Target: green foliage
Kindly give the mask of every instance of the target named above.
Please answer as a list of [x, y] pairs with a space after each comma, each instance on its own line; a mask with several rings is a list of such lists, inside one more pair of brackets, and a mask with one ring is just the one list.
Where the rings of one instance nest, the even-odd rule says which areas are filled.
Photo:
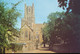
[[14, 52], [21, 50], [22, 50], [23, 46], [22, 44], [12, 43], [10, 44], [10, 48], [8, 48], [13, 50], [11, 51], [16, 51]]
[[80, 51], [80, 10], [79, 12], [80, 8], [79, 5], [80, 7], [80, 0], [58, 0], [59, 4], [59, 7], [63, 7], [62, 8], [67, 10], [66, 13], [68, 14], [63, 13], [65, 12], [59, 13], [61, 12], [51, 13], [48, 17], [48, 21], [47, 25], [43, 28], [43, 33], [44, 39], [43, 39], [45, 43], [46, 39], [45, 41], [46, 37], [48, 38], [49, 37], [50, 48], [52, 49], [53, 48], [55, 44], [59, 44], [61, 46], [67, 47], [65, 48], [68, 49], [66, 48], [70, 49], [71, 53], [73, 51], [74, 52], [78, 52], [79, 51], [80, 53], [79, 49]]
[[[61, 20], [65, 22], [65, 25], [64, 23], [65, 27], [63, 26], [63, 28], [67, 28], [66, 29], [64, 34], [63, 32], [64, 35], [63, 36], [67, 39], [65, 39], [68, 44], [70, 44], [67, 46], [71, 48], [72, 46], [72, 49], [75, 53], [75, 51], [79, 51], [80, 49], [79, 44], [80, 46], [80, 10], [79, 12], [80, 8], [79, 5], [80, 7], [80, 0], [58, 0], [59, 4], [59, 7], [63, 7], [63, 9], [67, 9], [67, 13], [66, 11], [67, 14], [64, 16], [67, 16], [63, 19]], [[67, 6], [68, 4], [68, 8]], [[75, 46], [76, 46], [76, 47], [75, 48]]]
[[[52, 48], [54, 44], [55, 45], [55, 44], [61, 44], [61, 45], [64, 45], [67, 49], [68, 47], [71, 48], [71, 50], [75, 50], [76, 49], [77, 50], [78, 49], [79, 50], [80, 48], [79, 48], [79, 45], [80, 45], [79, 41], [80, 42], [80, 21], [79, 21], [80, 20], [80, 16], [79, 15], [76, 15], [71, 13], [68, 14], [66, 16], [64, 12], [61, 13], [60, 12], [57, 12], [57, 13], [52, 13], [48, 16], [48, 22], [45, 27], [43, 28], [43, 35], [44, 35], [44, 39], [43, 40], [44, 40], [44, 43], [46, 41], [46, 37], [47, 37], [47, 40], [48, 40], [49, 37], [50, 48]], [[48, 42], [48, 41], [47, 41]], [[63, 42], [63, 43], [62, 43]], [[76, 46], [76, 47], [75, 47]]]
[[[53, 41], [51, 42], [55, 42], [56, 38], [55, 34], [54, 35], [54, 30], [55, 32], [56, 34], [57, 32], [55, 30], [56, 29], [55, 26], [56, 26], [61, 22], [60, 17], [62, 20], [64, 16], [65, 18], [64, 13], [65, 12], [59, 13], [61, 12], [57, 12], [55, 13], [51, 13], [48, 17], [48, 23], [45, 24], [45, 28], [44, 26], [42, 33], [43, 31], [43, 39], [44, 41], [42, 42], [48, 43], [46, 42], [50, 43], [52, 38]], [[59, 23], [58, 24], [58, 22], [59, 22]]]
[[[4, 49], [8, 47], [9, 44], [7, 40], [8, 39], [11, 41], [9, 38], [11, 37], [14, 36], [19, 36], [17, 35], [18, 33], [18, 32], [14, 27], [17, 21], [17, 19], [21, 14], [17, 11], [15, 10], [17, 10], [16, 7], [20, 2], [19, 1], [16, 5], [15, 3], [14, 5], [11, 9], [6, 7], [7, 4], [3, 3], [5, 2], [0, 2], [0, 52], [4, 52], [5, 54]], [[12, 34], [10, 36], [8, 32], [9, 30]], [[13, 38], [11, 38], [11, 39], [12, 39]]]
[[75, 14], [80, 14], [80, 10], [79, 12], [80, 8], [79, 5], [80, 7], [80, 0], [58, 0], [59, 4], [59, 7], [63, 7], [62, 8], [67, 10], [66, 14], [67, 13], [71, 12]]
[[49, 41], [49, 37], [48, 28], [46, 24], [45, 26], [42, 30], [43, 36], [43, 43], [48, 43]]
[[60, 25], [65, 23], [61, 20], [65, 17], [64, 12], [60, 13], [61, 12], [57, 12], [55, 13], [50, 14], [48, 18], [50, 18], [49, 22], [48, 23], [49, 32], [48, 32], [50, 36], [50, 43], [53, 44], [57, 43], [59, 35], [60, 37], [60, 34], [62, 38], [61, 32], [63, 25]]

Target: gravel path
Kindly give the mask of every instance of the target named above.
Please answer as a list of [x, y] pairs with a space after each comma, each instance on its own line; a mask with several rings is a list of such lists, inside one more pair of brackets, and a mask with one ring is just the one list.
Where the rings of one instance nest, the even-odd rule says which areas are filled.
[[39, 48], [39, 49], [26, 52], [27, 53], [55, 53], [55, 52], [47, 50], [49, 49], [47, 48]]

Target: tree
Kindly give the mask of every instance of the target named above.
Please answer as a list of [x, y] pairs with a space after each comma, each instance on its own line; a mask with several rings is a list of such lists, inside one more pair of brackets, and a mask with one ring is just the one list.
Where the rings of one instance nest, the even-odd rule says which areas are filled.
[[61, 20], [65, 17], [64, 12], [60, 13], [61, 12], [57, 12], [55, 13], [51, 13], [48, 17], [49, 21], [48, 19], [48, 30], [49, 28], [48, 32], [50, 36], [49, 35], [50, 42], [49, 40], [50, 45], [50, 49], [51, 47], [52, 49], [54, 44], [58, 44], [62, 41], [57, 39], [60, 37], [62, 40], [62, 36], [63, 38], [64, 36], [63, 37], [61, 33], [62, 33], [61, 29], [62, 30], [63, 25], [61, 25], [65, 23]]
[[[79, 52], [80, 48], [79, 46], [80, 44], [80, 39], [79, 41], [80, 37], [80, 27], [79, 29], [80, 25], [80, 10], [79, 12], [80, 8], [79, 5], [80, 7], [80, 0], [58, 0], [59, 4], [59, 7], [63, 7], [63, 9], [67, 9], [67, 13], [66, 11], [67, 15], [66, 13], [66, 18], [63, 19], [67, 26], [68, 25], [69, 26], [68, 30], [70, 27], [71, 31], [70, 29], [70, 34], [67, 36], [71, 36], [67, 38], [69, 39], [68, 43], [70, 40], [70, 43], [71, 47], [70, 48], [72, 47], [73, 52], [77, 52], [75, 51]], [[68, 4], [68, 8], [67, 6]], [[74, 47], [75, 46], [77, 47]], [[74, 49], [73, 50], [73, 48], [74, 48]]]
[[65, 13], [69, 13], [72, 12], [74, 14], [80, 14], [80, 10], [79, 12], [80, 8], [79, 5], [80, 7], [80, 0], [58, 0], [59, 4], [59, 7], [62, 7], [63, 9], [67, 9], [67, 12]]
[[[6, 7], [7, 4], [4, 3], [4, 2], [0, 2], [0, 51], [1, 53], [5, 53], [5, 48], [7, 48], [9, 44], [8, 44], [7, 38], [12, 37], [13, 35], [16, 36], [17, 34], [15, 33], [15, 30], [17, 32], [17, 30], [14, 27], [17, 21], [17, 19], [21, 14], [18, 11], [16, 11], [17, 10], [16, 7], [20, 2], [16, 3], [16, 4], [14, 4], [14, 6], [11, 9]], [[8, 31], [12, 32], [12, 35], [10, 36], [10, 35], [8, 35], [8, 37], [6, 37], [6, 34], [9, 34], [7, 33]], [[16, 35], [15, 35], [16, 34]]]
[[43, 40], [44, 47], [46, 46], [44, 45], [49, 43], [49, 37], [48, 28], [46, 23], [44, 23], [44, 26], [46, 26], [42, 28], [42, 32]]
[[[50, 40], [49, 41], [50, 45], [49, 45], [51, 50], [52, 49], [54, 48], [54, 45], [59, 45], [60, 47], [63, 46], [65, 46], [66, 50], [67, 48], [70, 52], [80, 52], [78, 50], [80, 49], [79, 45], [80, 45], [79, 41], [80, 43], [80, 32], [79, 34], [80, 30], [79, 31], [80, 27], [79, 24], [80, 24], [79, 20], [80, 20], [79, 16], [80, 17], [79, 15], [75, 15], [71, 13], [69, 15], [69, 12], [66, 16], [64, 12], [60, 13], [56, 12], [58, 13], [53, 13], [49, 15], [48, 19], [49, 19], [47, 24], [47, 28], [44, 29], [49, 29], [45, 31], [47, 31], [47, 34], [45, 36], [48, 34], [50, 34], [48, 36]], [[45, 33], [45, 32], [44, 31], [44, 33]], [[75, 48], [75, 46], [76, 46], [76, 47]], [[63, 48], [64, 48], [65, 47], [63, 47]], [[69, 49], [70, 49], [71, 50], [69, 50]], [[74, 51], [74, 50], [75, 50], [76, 51]]]
[[[57, 40], [56, 36], [61, 34], [57, 34], [57, 31], [54, 30], [58, 29], [57, 30], [59, 29], [57, 28], [61, 29], [61, 27], [59, 28], [59, 27], [62, 21], [63, 17], [65, 17], [64, 14], [64, 12], [60, 13], [61, 12], [57, 12], [55, 13], [51, 13], [48, 17], [48, 23], [46, 23], [45, 27], [43, 29], [43, 34], [44, 38], [43, 39], [45, 43], [48, 42], [50, 45], [51, 48], [51, 45], [55, 44], [57, 41]], [[58, 33], [60, 32], [59, 30]], [[58, 24], [59, 26], [57, 26]], [[46, 40], [47, 38], [47, 41]]]

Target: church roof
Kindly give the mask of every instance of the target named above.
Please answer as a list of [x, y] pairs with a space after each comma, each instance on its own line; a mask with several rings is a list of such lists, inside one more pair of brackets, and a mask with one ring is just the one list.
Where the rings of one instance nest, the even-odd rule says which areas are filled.
[[32, 32], [34, 30], [29, 26], [28, 26], [26, 22], [21, 28], [23, 28], [26, 24], [28, 28], [31, 29]]

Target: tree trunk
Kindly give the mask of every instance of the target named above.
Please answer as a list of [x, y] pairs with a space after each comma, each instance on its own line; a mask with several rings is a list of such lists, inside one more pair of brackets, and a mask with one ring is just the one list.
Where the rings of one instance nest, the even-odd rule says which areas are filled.
[[5, 53], [5, 46], [3, 49], [3, 54]]

